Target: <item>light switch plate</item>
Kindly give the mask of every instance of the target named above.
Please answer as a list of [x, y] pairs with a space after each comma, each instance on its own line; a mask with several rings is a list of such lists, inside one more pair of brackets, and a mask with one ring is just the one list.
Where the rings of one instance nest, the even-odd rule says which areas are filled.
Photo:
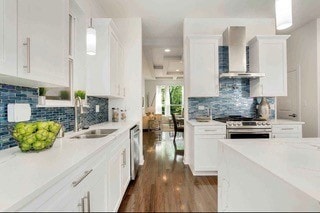
[[100, 106], [98, 105], [96, 105], [95, 110], [97, 113], [100, 112]]
[[198, 106], [198, 110], [204, 110], [206, 108], [203, 106]]

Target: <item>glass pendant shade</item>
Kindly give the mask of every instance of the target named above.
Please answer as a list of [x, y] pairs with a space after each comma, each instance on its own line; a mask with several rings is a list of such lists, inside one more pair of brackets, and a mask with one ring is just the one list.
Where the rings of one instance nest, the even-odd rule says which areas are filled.
[[90, 55], [95, 55], [96, 53], [96, 31], [92, 26], [87, 29], [87, 54]]
[[277, 30], [281, 30], [286, 29], [292, 26], [292, 0], [275, 0], [276, 19]]

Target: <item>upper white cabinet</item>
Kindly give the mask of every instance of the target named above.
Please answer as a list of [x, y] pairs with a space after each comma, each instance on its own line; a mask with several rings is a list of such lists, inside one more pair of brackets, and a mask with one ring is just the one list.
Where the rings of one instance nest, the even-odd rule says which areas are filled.
[[249, 62], [250, 64], [250, 72], [259, 73], [265, 73], [265, 77], [250, 80], [250, 96], [253, 97], [268, 96], [266, 97], [283, 96], [287, 96], [287, 55], [286, 40], [290, 37], [286, 35], [273, 35], [271, 36], [257, 36], [249, 42], [249, 46], [250, 50], [249, 52], [250, 58]]
[[188, 60], [189, 74], [188, 79], [189, 89], [189, 97], [210, 97], [219, 96], [219, 56], [218, 51], [219, 43], [222, 37], [223, 36], [219, 36], [196, 35], [192, 36], [188, 36]]
[[41, 82], [55, 86], [69, 86], [68, 50], [69, 28], [68, 24], [69, 22], [69, 0], [18, 0], [18, 77]]
[[123, 82], [124, 70], [124, 50], [118, 35], [119, 35], [118, 29], [114, 23], [111, 19], [94, 19], [93, 24], [96, 30], [97, 34], [97, 46], [96, 55], [87, 57], [88, 68], [87, 75], [87, 91], [88, 95], [101, 97], [105, 97], [122, 98], [125, 96], [125, 87]]
[[11, 76], [17, 76], [17, 0], [0, 0], [0, 74], [3, 74]]

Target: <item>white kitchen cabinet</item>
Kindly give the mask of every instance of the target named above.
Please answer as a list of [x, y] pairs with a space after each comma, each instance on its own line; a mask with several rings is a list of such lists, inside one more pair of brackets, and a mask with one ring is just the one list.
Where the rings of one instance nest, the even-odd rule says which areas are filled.
[[9, 76], [17, 76], [17, 0], [0, 0], [0, 73]]
[[117, 140], [120, 145], [116, 147], [108, 161], [108, 173], [107, 171], [108, 179], [108, 183], [107, 187], [108, 195], [108, 210], [113, 212], [118, 210], [127, 187], [130, 181], [130, 146], [129, 133], [127, 132], [120, 136]]
[[290, 37], [286, 35], [273, 35], [271, 36], [257, 36], [249, 42], [249, 53], [250, 57], [249, 61], [250, 65], [250, 72], [257, 73], [265, 73], [265, 77], [252, 79], [250, 81], [250, 97], [268, 97], [283, 96], [287, 96], [287, 55], [286, 40]]
[[87, 78], [87, 91], [88, 95], [93, 96], [101, 97], [118, 98], [123, 98], [123, 92], [121, 91], [124, 87], [122, 79], [124, 74], [123, 70], [124, 64], [123, 53], [123, 49], [118, 35], [119, 35], [117, 27], [111, 19], [102, 18], [98, 19], [94, 19], [93, 21], [97, 34], [97, 51], [96, 55], [92, 56], [87, 56], [87, 63], [88, 67]]
[[272, 125], [272, 137], [275, 138], [302, 138], [302, 125], [291, 125], [285, 124], [287, 125]]
[[226, 139], [226, 126], [195, 126], [191, 128], [191, 138], [189, 138], [190, 142], [190, 167], [193, 175], [217, 175], [218, 167], [218, 143], [219, 139]]
[[69, 1], [65, 0], [18, 0], [18, 77], [31, 80], [45, 83], [54, 86], [58, 86], [69, 87], [68, 51], [68, 41], [69, 5]]
[[119, 93], [121, 97], [125, 97], [126, 95], [126, 90], [124, 78], [125, 74], [125, 70], [124, 53], [124, 49], [120, 42], [119, 44], [118, 49], [118, 79], [119, 89], [120, 89]]
[[219, 52], [218, 54], [219, 43], [221, 39], [221, 36], [208, 36], [196, 35], [194, 36], [188, 36], [188, 59], [189, 75], [187, 80], [189, 88], [189, 97], [212, 97], [219, 96]]
[[97, 211], [105, 211], [107, 207], [106, 191], [105, 186], [106, 188], [107, 160], [107, 156], [105, 151], [101, 151], [82, 165], [78, 166], [75, 170], [71, 172], [65, 177], [32, 201], [18, 211], [35, 211], [39, 212], [50, 211], [66, 211], [70, 212], [72, 211], [81, 212], [86, 211], [90, 208]]

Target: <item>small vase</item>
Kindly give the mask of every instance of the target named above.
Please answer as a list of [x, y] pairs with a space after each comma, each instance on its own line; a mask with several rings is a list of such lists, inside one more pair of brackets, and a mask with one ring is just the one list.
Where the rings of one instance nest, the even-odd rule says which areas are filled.
[[41, 105], [45, 105], [46, 103], [46, 96], [38, 96], [38, 104]]
[[261, 101], [258, 107], [258, 112], [259, 118], [263, 119], [268, 120], [270, 115], [270, 106], [268, 102], [267, 101], [266, 97], [263, 97], [261, 100]]

